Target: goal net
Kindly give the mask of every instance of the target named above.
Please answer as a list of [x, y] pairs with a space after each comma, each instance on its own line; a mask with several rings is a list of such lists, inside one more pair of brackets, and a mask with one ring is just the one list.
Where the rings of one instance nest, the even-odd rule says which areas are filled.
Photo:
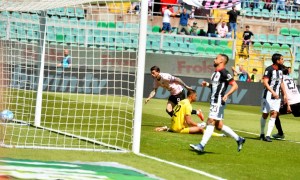
[[140, 22], [140, 15], [127, 13], [130, 9], [130, 2], [115, 1], [79, 0], [5, 0], [0, 2], [0, 95], [1, 99], [0, 104], [1, 110], [7, 109], [14, 113], [14, 119], [10, 121], [1, 120], [1, 134], [0, 138], [2, 147], [31, 148], [76, 150], [99, 151], [114, 151], [123, 152], [132, 151], [134, 138], [139, 135], [134, 133], [136, 97], [138, 65], [139, 52]]

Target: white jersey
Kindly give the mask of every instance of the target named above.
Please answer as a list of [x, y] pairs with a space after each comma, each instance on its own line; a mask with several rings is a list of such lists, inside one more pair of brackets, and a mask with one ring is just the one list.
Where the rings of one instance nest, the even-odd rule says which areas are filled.
[[160, 85], [163, 88], [168, 90], [169, 92], [170, 90], [171, 95], [176, 95], [182, 92], [183, 88], [182, 86], [174, 82], [176, 77], [173, 76], [167, 73], [160, 73], [160, 80], [155, 79], [153, 85], [154, 88], [158, 88]]
[[288, 101], [290, 105], [300, 103], [300, 96], [297, 86], [295, 84], [293, 79], [287, 75], [283, 75], [283, 80]]
[[163, 22], [166, 23], [170, 23], [170, 17], [172, 13], [169, 9], [167, 9], [164, 11]]

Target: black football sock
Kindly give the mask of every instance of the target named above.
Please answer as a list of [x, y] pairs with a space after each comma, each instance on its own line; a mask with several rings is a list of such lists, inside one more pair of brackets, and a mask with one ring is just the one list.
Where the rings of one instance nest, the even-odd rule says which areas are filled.
[[278, 131], [278, 135], [283, 135], [283, 132], [280, 119], [279, 120], [279, 116], [277, 116], [276, 119], [275, 124]]
[[170, 115], [171, 118], [173, 115], [174, 111], [173, 110], [169, 112], [166, 108], [166, 112]]
[[192, 110], [191, 114], [197, 114], [197, 110]]

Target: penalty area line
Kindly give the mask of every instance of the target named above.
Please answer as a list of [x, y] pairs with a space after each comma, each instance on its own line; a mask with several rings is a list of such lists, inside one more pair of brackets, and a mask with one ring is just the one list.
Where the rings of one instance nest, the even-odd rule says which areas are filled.
[[203, 175], [207, 177], [209, 177], [213, 179], [220, 180], [225, 180], [225, 179], [208, 173], [203, 171], [199, 170], [186, 166], [182, 165], [172, 162], [165, 160], [155, 157], [139, 153], [137, 153], [137, 155], [151, 159], [161, 162], [177, 167], [190, 171]]
[[[259, 136], [260, 134], [255, 133], [246, 131], [238, 130], [233, 130], [235, 131], [248, 134]], [[287, 141], [288, 142], [300, 144], [300, 142], [296, 141], [281, 139], [283, 140], [278, 140], [281, 141]]]

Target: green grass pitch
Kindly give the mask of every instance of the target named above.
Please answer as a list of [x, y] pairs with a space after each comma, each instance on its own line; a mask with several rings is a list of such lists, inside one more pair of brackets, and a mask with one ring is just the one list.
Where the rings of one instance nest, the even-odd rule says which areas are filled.
[[[206, 153], [199, 154], [191, 150], [189, 146], [190, 143], [197, 143], [201, 140], [202, 135], [196, 135], [178, 134], [166, 132], [155, 132], [154, 127], [170, 124], [170, 119], [165, 111], [166, 100], [152, 99], [148, 104], [143, 107], [142, 127], [141, 138], [141, 153], [152, 156], [203, 171], [226, 179], [299, 179], [300, 173], [300, 157], [299, 153], [300, 145], [300, 133], [299, 129], [300, 123], [300, 118], [296, 118], [291, 115], [286, 115], [281, 117], [283, 127], [286, 137], [286, 141], [281, 141], [275, 140], [271, 143], [263, 142], [257, 139], [260, 131], [260, 108], [252, 106], [232, 105], [227, 105], [225, 112], [225, 118], [224, 123], [234, 129], [240, 135], [246, 138], [246, 142], [242, 151], [237, 153], [237, 144], [231, 137], [212, 137], [207, 145], [205, 149]], [[1, 148], [0, 151], [1, 157], [9, 157], [23, 159], [52, 160], [59, 161], [114, 161], [134, 167], [166, 179], [209, 179], [209, 178], [192, 172], [129, 153], [124, 154], [69, 151], [51, 150], [11, 149]], [[206, 103], [197, 102], [193, 104], [194, 109], [201, 108], [207, 117], [210, 104]], [[196, 115], [193, 119], [198, 122], [200, 120]], [[274, 127], [273, 133], [276, 132]]]

